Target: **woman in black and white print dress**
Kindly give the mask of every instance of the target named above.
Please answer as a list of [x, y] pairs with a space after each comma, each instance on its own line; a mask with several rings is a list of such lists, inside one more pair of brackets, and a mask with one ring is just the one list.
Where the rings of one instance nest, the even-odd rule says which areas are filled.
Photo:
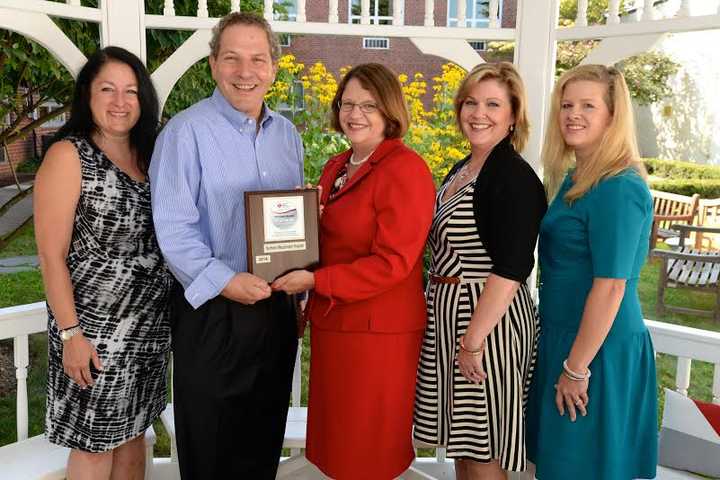
[[429, 242], [432, 258], [427, 295], [428, 321], [418, 371], [414, 437], [427, 444], [446, 447], [448, 457], [454, 458], [457, 479], [505, 479], [507, 471], [522, 471], [526, 468], [524, 413], [528, 389], [534, 364], [538, 326], [535, 306], [526, 281], [534, 266], [534, 249], [540, 221], [547, 207], [543, 186], [532, 169], [515, 150], [524, 147], [528, 133], [524, 88], [516, 71], [510, 63], [481, 64], [466, 76], [455, 97], [455, 109], [459, 127], [471, 145], [471, 154], [450, 171], [438, 193]]
[[166, 404], [166, 375], [170, 336], [167, 297], [171, 281], [155, 239], [150, 208], [150, 189], [145, 177], [157, 129], [158, 102], [147, 72], [138, 58], [123, 49], [108, 47], [92, 55], [78, 77], [70, 120], [58, 134], [58, 140], [49, 150], [38, 173], [35, 186], [35, 215], [36, 237], [48, 304], [48, 370], [46, 436], [53, 443], [71, 448], [66, 475], [73, 479], [142, 478], [144, 470], [144, 432], [159, 416]]

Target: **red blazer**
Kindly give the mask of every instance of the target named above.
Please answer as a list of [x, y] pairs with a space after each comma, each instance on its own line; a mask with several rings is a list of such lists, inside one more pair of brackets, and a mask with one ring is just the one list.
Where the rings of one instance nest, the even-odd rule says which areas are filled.
[[433, 215], [435, 190], [431, 174], [424, 160], [399, 139], [388, 139], [383, 142], [333, 199], [329, 199], [332, 185], [352, 151], [347, 151], [329, 160], [321, 176], [323, 212], [320, 223], [320, 265], [315, 271], [315, 288], [306, 310], [314, 328], [338, 331], [379, 332], [410, 332], [424, 329], [426, 324], [426, 310], [422, 284], [423, 252]]

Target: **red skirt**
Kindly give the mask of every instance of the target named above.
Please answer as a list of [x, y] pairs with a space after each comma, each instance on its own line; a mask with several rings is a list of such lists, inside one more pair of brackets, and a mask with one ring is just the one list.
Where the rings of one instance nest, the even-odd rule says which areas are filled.
[[396, 478], [409, 467], [415, 455], [412, 443], [413, 414], [417, 368], [423, 335], [423, 331], [403, 333], [337, 332], [311, 328], [311, 353], [306, 457], [329, 477], [338, 480], [388, 480]]

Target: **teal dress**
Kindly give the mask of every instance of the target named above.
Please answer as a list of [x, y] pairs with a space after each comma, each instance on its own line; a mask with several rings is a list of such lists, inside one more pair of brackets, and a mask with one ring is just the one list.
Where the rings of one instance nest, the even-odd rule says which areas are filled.
[[[573, 184], [569, 174], [541, 223], [539, 246], [541, 280], [539, 308], [541, 329], [537, 363], [529, 400], [527, 418], [528, 458], [537, 465], [536, 477], [540, 480], [622, 480], [655, 478], [657, 459], [657, 398], [655, 364], [652, 341], [644, 322], [637, 291], [638, 278], [647, 253], [653, 212], [651, 195], [643, 179], [633, 170], [628, 169], [615, 176], [603, 180], [570, 206], [562, 198]], [[571, 422], [568, 414], [560, 416], [555, 403], [555, 385], [562, 372], [562, 363], [568, 356], [578, 331], [586, 300], [594, 278], [626, 278], [625, 294], [608, 336], [590, 365], [592, 375], [589, 382], [587, 415]]]

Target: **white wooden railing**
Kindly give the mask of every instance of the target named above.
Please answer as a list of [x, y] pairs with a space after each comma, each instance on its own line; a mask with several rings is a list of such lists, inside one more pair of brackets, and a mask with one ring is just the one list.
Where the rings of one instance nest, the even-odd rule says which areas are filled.
[[[686, 396], [690, 384], [692, 360], [714, 363], [714, 378], [712, 388], [712, 401], [720, 405], [720, 333], [649, 320], [646, 320], [657, 353], [669, 354], [678, 358], [675, 382], [675, 389]], [[25, 440], [28, 436], [28, 412], [27, 371], [29, 364], [28, 336], [46, 330], [47, 316], [44, 301], [31, 304], [0, 308], [0, 340], [13, 339], [14, 360], [17, 382], [17, 440]], [[296, 366], [296, 381], [293, 385], [294, 406], [299, 406], [300, 390], [299, 374], [300, 367], [299, 362]]]

